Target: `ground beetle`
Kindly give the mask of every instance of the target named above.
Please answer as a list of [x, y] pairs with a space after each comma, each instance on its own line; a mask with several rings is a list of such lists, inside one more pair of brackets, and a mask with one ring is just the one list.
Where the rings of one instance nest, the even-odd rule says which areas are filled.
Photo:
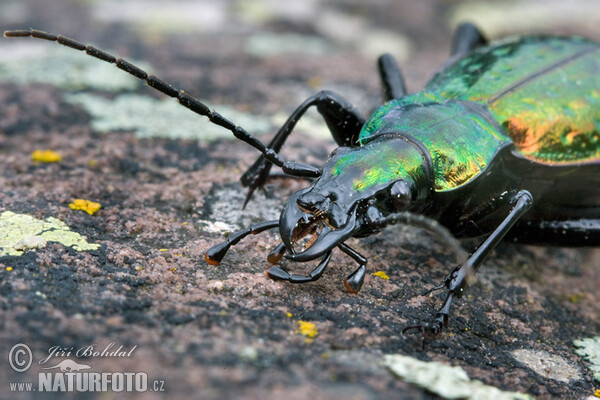
[[[267, 146], [243, 129], [191, 96], [122, 59], [69, 38], [35, 30], [5, 32], [6, 37], [28, 36], [54, 41], [116, 65], [164, 94], [178, 99], [179, 103], [231, 132], [239, 139], [258, 149], [262, 154], [242, 177], [243, 185], [249, 187], [248, 201], [255, 189], [263, 186], [274, 163], [288, 176], [314, 179], [308, 187], [293, 194], [283, 209], [279, 220], [265, 221], [233, 234], [224, 242], [207, 250], [205, 258], [208, 263], [217, 265], [230, 247], [248, 235], [278, 227], [282, 241], [268, 256], [269, 263], [276, 264], [282, 257], [299, 262], [321, 259], [308, 276], [291, 274], [275, 264], [269, 271], [269, 278], [297, 283], [315, 281], [322, 275], [336, 246], [360, 265], [344, 282], [348, 292], [358, 292], [366, 272], [366, 258], [344, 243], [348, 238], [369, 236], [392, 224], [407, 220], [406, 211], [436, 220], [457, 237], [488, 236], [463, 264], [456, 267], [436, 289], [445, 289], [446, 297], [442, 306], [428, 322], [409, 327], [425, 334], [439, 334], [446, 325], [453, 298], [461, 296], [470, 279], [496, 244], [505, 237], [524, 243], [571, 245], [600, 245], [600, 45], [580, 37], [524, 36], [488, 43], [476, 27], [464, 23], [455, 32], [450, 60], [438, 71], [421, 92], [407, 95], [401, 73], [393, 57], [385, 54], [378, 59], [386, 103], [366, 121], [339, 95], [330, 91], [322, 91], [310, 97], [296, 109]], [[322, 115], [338, 146], [321, 169], [282, 159], [278, 153], [299, 119], [313, 105]]]

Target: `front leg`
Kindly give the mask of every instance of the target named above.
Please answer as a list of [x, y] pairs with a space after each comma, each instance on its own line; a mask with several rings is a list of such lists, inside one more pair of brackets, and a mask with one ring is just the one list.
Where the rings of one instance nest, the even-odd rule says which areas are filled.
[[515, 223], [529, 210], [533, 203], [532, 195], [526, 190], [522, 190], [515, 194], [510, 200], [514, 205], [510, 213], [492, 233], [463, 264], [458, 266], [449, 274], [444, 283], [435, 288], [446, 289], [446, 298], [442, 307], [436, 312], [431, 320], [425, 323], [411, 326], [404, 329], [403, 333], [412, 330], [419, 330], [424, 336], [440, 334], [448, 322], [450, 309], [453, 299], [462, 297], [466, 287], [473, 279], [481, 264], [494, 247], [498, 244]]
[[[323, 117], [334, 139], [339, 146], [354, 146], [365, 120], [357, 113], [349, 102], [335, 92], [329, 91], [320, 91], [303, 102], [292, 114], [280, 129], [267, 147], [276, 153], [278, 153], [296, 125], [298, 121], [310, 107], [316, 106], [318, 111]], [[248, 187], [249, 191], [244, 205], [248, 202], [256, 188], [262, 187], [269, 176], [272, 165], [264, 156], [260, 156], [252, 166], [242, 175], [241, 179], [243, 186]]]

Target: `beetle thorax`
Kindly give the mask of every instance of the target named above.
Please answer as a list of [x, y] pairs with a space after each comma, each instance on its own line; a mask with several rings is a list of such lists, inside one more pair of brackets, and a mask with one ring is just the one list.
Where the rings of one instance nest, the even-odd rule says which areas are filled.
[[[398, 136], [388, 136], [359, 147], [351, 148], [344, 147], [336, 149], [324, 166], [320, 178], [307, 188], [298, 192], [291, 197], [283, 210], [280, 220], [280, 233], [289, 248], [295, 252], [312, 254], [311, 259], [322, 254], [349, 237], [370, 235], [379, 231], [385, 224], [386, 216], [392, 213], [411, 209], [424, 200], [421, 195], [423, 186], [429, 181], [421, 152], [411, 143]], [[302, 239], [306, 242], [300, 247], [294, 245]], [[319, 247], [319, 251], [311, 251], [313, 246]]]

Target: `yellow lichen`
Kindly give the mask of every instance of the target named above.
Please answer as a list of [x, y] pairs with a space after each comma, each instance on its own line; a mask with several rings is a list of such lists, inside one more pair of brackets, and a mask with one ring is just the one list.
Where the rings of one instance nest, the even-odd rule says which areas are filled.
[[86, 212], [90, 215], [92, 215], [98, 211], [101, 207], [100, 203], [93, 202], [89, 200], [81, 199], [75, 199], [70, 205], [69, 203], [69, 207], [74, 210], [82, 210]]
[[382, 279], [389, 280], [389, 276], [384, 272], [382, 271], [378, 271], [374, 273], [371, 275], [378, 277]]
[[300, 321], [296, 322], [298, 323], [298, 328], [295, 333], [300, 333], [300, 334], [308, 337], [309, 338], [313, 338], [317, 336], [318, 334], [318, 330], [315, 324], [310, 322], [300, 320]]
[[289, 318], [293, 317], [292, 316], [292, 314], [288, 312], [287, 311], [286, 316]]
[[9, 272], [11, 272], [13, 269], [13, 267], [6, 267], [6, 271]]
[[62, 159], [61, 155], [51, 150], [35, 150], [32, 154], [31, 156], [33, 161], [40, 162], [49, 163], [56, 162], [60, 162]]
[[586, 294], [584, 293], [578, 293], [568, 296], [568, 300], [573, 303], [575, 304], [580, 303], [584, 298], [585, 300]]
[[594, 394], [594, 396], [600, 398], [600, 389], [597, 389]]

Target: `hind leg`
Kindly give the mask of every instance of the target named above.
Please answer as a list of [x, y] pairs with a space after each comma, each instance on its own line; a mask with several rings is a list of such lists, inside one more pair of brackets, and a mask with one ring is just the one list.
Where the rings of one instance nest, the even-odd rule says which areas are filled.
[[451, 56], [454, 57], [454, 56], [467, 53], [475, 49], [480, 46], [487, 44], [487, 40], [478, 28], [474, 25], [470, 23], [464, 23], [459, 25], [454, 33], [451, 50]]
[[387, 101], [404, 97], [407, 93], [404, 80], [400, 69], [394, 57], [391, 54], [387, 53], [380, 56], [378, 60], [378, 67], [383, 89], [384, 100]]
[[519, 221], [507, 236], [507, 240], [520, 243], [568, 246], [596, 246], [600, 245], [600, 219], [576, 219], [572, 220], [531, 221]]

